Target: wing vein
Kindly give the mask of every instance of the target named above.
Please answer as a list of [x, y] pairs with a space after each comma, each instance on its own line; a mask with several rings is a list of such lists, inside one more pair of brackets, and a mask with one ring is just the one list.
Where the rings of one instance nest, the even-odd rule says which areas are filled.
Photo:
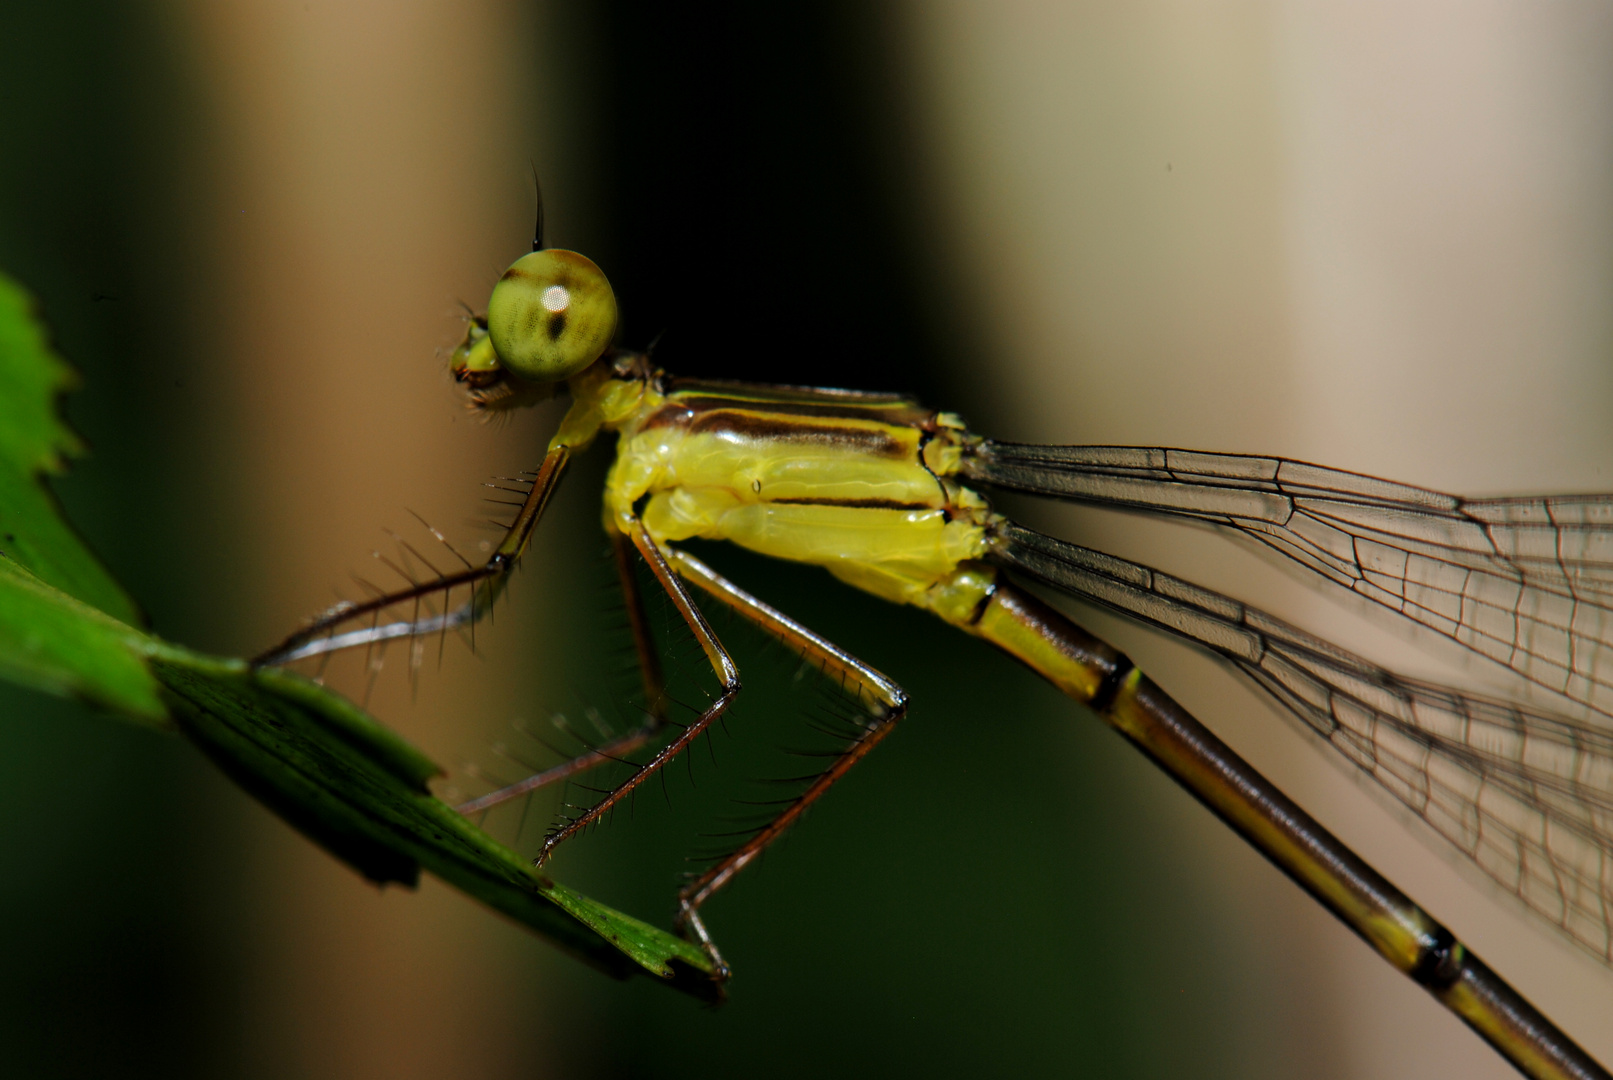
[[1399, 675], [1245, 604], [1161, 572], [1004, 522], [993, 539], [993, 558], [1079, 598], [1102, 604], [1207, 648], [1233, 664], [1520, 900], [1602, 961], [1613, 964], [1613, 873], [1613, 718], [1586, 709], [1583, 717], [1522, 706]]
[[1441, 634], [1584, 706], [1613, 714], [1613, 495], [1467, 499], [1335, 469], [1281, 459], [1151, 448], [1034, 446], [984, 441], [966, 453], [959, 474], [982, 484], [1125, 509], [1204, 521], [1245, 535], [1335, 582]]

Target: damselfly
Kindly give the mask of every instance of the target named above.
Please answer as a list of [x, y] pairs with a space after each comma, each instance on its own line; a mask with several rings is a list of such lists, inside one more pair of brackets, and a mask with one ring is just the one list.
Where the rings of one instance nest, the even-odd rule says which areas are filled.
[[[653, 746], [624, 782], [546, 834], [537, 862], [631, 794], [724, 715], [741, 691], [740, 672], [699, 606], [713, 601], [814, 662], [843, 686], [863, 711], [856, 733], [798, 797], [680, 891], [678, 925], [728, 973], [699, 909], [897, 726], [909, 704], [902, 689], [875, 669], [743, 590], [676, 544], [689, 539], [726, 540], [764, 555], [825, 567], [840, 580], [893, 602], [915, 605], [1007, 652], [1104, 718], [1376, 949], [1533, 1077], [1609, 1075], [1438, 924], [1199, 724], [1117, 652], [1020, 587], [1022, 577], [1116, 610], [1209, 649], [1252, 679], [1543, 918], [1607, 964], [1613, 952], [1613, 495], [1470, 500], [1286, 459], [1151, 448], [1014, 445], [973, 435], [960, 418], [895, 394], [684, 379], [659, 370], [649, 354], [612, 348], [618, 315], [609, 282], [585, 256], [543, 247], [541, 225], [533, 251], [508, 268], [451, 361], [479, 408], [501, 412], [569, 392], [571, 402], [503, 540], [488, 561], [330, 611], [256, 660], [270, 665], [471, 625], [492, 609], [572, 459], [604, 433], [618, 440], [603, 499], [648, 703], [645, 723], [563, 764], [460, 806], [470, 814]], [[994, 511], [982, 492], [996, 488], [1186, 518], [1240, 532], [1317, 573], [1501, 663], [1566, 700], [1562, 713], [1513, 704], [1397, 674], [1235, 600], [1123, 559], [1030, 531]], [[722, 689], [689, 725], [667, 724], [664, 681], [635, 575], [642, 559], [701, 648]]]

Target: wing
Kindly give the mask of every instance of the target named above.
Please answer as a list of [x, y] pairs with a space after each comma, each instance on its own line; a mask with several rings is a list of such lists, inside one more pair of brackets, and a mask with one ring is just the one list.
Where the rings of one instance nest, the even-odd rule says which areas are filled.
[[1586, 721], [1463, 693], [1451, 688], [1402, 677], [1235, 600], [1130, 562], [1038, 534], [1009, 522], [994, 539], [994, 558], [1082, 599], [1097, 602], [1208, 648], [1237, 666], [1510, 891], [1605, 963], [1613, 964], [1613, 720], [1595, 713]]
[[1524, 677], [1601, 712], [1613, 713], [1613, 495], [1468, 499], [1286, 459], [1150, 448], [1033, 446], [984, 441], [965, 457], [959, 473], [968, 479], [992, 486], [1116, 507], [1192, 518], [1239, 530], [1336, 582], [1512, 668]]

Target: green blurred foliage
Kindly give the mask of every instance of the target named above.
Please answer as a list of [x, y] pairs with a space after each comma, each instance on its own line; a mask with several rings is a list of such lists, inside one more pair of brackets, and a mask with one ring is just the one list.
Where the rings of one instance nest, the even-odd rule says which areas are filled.
[[[84, 707], [9, 686], [0, 690], [0, 845], [8, 864], [0, 889], [0, 923], [7, 927], [0, 972], [0, 1070], [15, 1076], [199, 1076], [216, 1064], [239, 1030], [240, 985], [225, 911], [232, 899], [234, 834], [229, 786], [185, 743], [107, 721]], [[183, 372], [184, 357], [168, 357], [164, 332], [181, 245], [154, 213], [153, 168], [167, 153], [185, 101], [167, 43], [148, 12], [115, 3], [18, 3], [0, 9], [0, 263], [30, 285], [56, 329], [54, 344], [94, 389], [70, 403], [69, 418], [93, 452], [53, 487], [92, 546], [170, 632], [189, 637], [201, 605], [182, 583], [186, 502], [171, 466], [183, 431], [167, 393]]]

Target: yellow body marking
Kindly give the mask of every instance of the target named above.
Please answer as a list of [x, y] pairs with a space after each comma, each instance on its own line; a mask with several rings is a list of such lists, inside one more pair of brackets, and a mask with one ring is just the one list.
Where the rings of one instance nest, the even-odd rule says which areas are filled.
[[618, 433], [617, 455], [605, 485], [606, 528], [626, 534], [637, 516], [658, 545], [694, 538], [727, 541], [771, 557], [823, 566], [841, 580], [889, 601], [918, 605], [958, 624], [970, 619], [988, 591], [993, 572], [972, 562], [985, 556], [993, 515], [983, 497], [951, 479], [968, 435], [955, 415], [928, 413], [896, 398], [870, 405], [802, 394], [790, 407], [757, 398], [754, 390], [701, 387], [658, 389], [658, 373], [598, 364], [569, 381], [573, 403], [551, 445], [581, 450], [603, 430]]

